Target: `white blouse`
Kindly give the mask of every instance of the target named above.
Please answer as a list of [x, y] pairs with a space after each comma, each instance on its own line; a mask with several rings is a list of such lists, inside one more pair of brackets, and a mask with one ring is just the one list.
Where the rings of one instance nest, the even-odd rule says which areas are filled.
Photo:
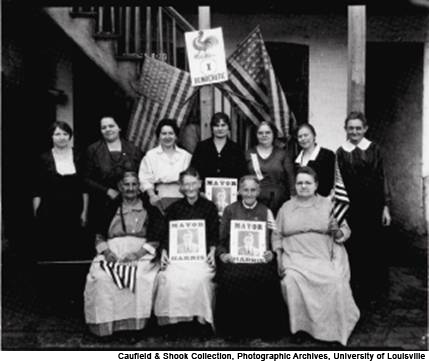
[[176, 146], [173, 154], [171, 157], [164, 152], [161, 146], [157, 146], [147, 152], [140, 165], [139, 172], [139, 178], [142, 192], [156, 188], [159, 197], [183, 197], [179, 190], [179, 174], [188, 168], [191, 160], [191, 154], [185, 150]]
[[61, 175], [71, 175], [76, 173], [76, 170], [73, 158], [73, 151], [70, 149], [69, 151], [60, 155], [53, 150], [52, 151], [53, 156], [57, 172]]

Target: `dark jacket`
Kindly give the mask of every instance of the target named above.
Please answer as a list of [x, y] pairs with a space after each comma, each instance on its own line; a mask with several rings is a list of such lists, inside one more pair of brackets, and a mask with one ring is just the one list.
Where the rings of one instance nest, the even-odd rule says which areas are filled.
[[69, 219], [70, 222], [79, 218], [83, 205], [83, 199], [82, 194], [87, 192], [83, 178], [82, 169], [82, 162], [78, 153], [73, 152], [73, 161], [76, 169], [76, 173], [72, 175], [60, 175], [57, 171], [54, 158], [52, 152], [48, 151], [40, 156], [39, 162], [36, 164], [36, 168], [33, 179], [32, 196], [41, 198], [41, 203], [37, 211], [37, 216], [55, 222], [60, 220]]
[[143, 155], [142, 151], [131, 143], [121, 138], [122, 150], [121, 155], [118, 161], [115, 162], [112, 157], [104, 140], [99, 140], [88, 147], [86, 155], [85, 173], [84, 174], [85, 181], [91, 191], [105, 194], [109, 188], [116, 189], [117, 187], [117, 183], [124, 170], [130, 170], [138, 172], [139, 165]]
[[241, 178], [247, 171], [244, 155], [238, 144], [228, 139], [220, 153], [218, 153], [214, 144], [213, 138], [209, 138], [209, 139], [199, 142], [194, 152], [191, 162], [191, 166], [195, 167], [199, 173], [203, 181], [207, 177]]

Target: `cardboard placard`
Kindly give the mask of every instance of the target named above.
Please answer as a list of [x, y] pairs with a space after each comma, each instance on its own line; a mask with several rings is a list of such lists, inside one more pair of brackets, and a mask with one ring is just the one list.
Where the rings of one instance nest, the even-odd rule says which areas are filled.
[[170, 261], [181, 261], [194, 262], [205, 261], [207, 253], [206, 252], [206, 243], [205, 220], [178, 220], [178, 221], [169, 221], [169, 257]]
[[233, 178], [215, 178], [209, 177], [205, 179], [205, 191], [206, 197], [212, 201], [217, 206], [220, 217], [221, 216], [226, 206], [233, 203], [237, 200], [237, 187], [238, 183], [237, 179]]
[[232, 220], [230, 230], [230, 252], [235, 263], [259, 263], [264, 262], [263, 254], [266, 250], [266, 222], [254, 221]]
[[200, 86], [208, 84], [223, 82], [228, 80], [228, 75], [227, 70], [222, 28], [216, 28], [189, 32], [185, 32], [185, 40], [192, 86]]

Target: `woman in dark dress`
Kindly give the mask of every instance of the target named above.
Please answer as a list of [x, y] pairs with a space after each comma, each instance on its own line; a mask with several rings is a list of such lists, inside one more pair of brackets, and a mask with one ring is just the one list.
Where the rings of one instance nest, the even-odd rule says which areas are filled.
[[350, 202], [350, 207], [347, 214], [347, 219], [352, 231], [352, 235], [347, 247], [351, 265], [351, 282], [354, 295], [360, 306], [364, 306], [380, 292], [387, 283], [387, 267], [383, 264], [385, 257], [382, 245], [382, 226], [389, 226], [391, 221], [389, 208], [390, 194], [380, 150], [377, 144], [364, 137], [368, 129], [367, 122], [364, 114], [357, 112], [351, 112], [346, 119], [345, 124], [347, 140], [337, 151], [338, 164]]
[[259, 180], [261, 191], [258, 199], [269, 208], [276, 215], [278, 210], [284, 202], [288, 200], [292, 192], [294, 192], [293, 186], [294, 182], [294, 174], [293, 166], [287, 151], [275, 145], [278, 131], [273, 123], [264, 121], [259, 124], [256, 130], [256, 137], [259, 143], [247, 151], [246, 156], [247, 167], [250, 174], [255, 174]]
[[52, 125], [52, 133], [53, 149], [41, 155], [40, 161], [36, 175], [33, 199], [33, 209], [39, 232], [36, 252], [38, 260], [67, 260], [82, 256], [83, 247], [82, 226], [86, 224], [87, 218], [88, 196], [85, 189], [82, 176], [81, 162], [78, 154], [74, 152], [71, 143], [73, 132], [70, 126], [66, 122], [58, 121]]
[[109, 201], [115, 199], [119, 194], [117, 187], [118, 180], [125, 170], [137, 172], [143, 154], [139, 149], [129, 142], [119, 137], [121, 130], [113, 117], [109, 116], [101, 117], [100, 128], [103, 139], [99, 140], [88, 147], [86, 158], [85, 180], [88, 186], [90, 194], [90, 198], [89, 221], [94, 225], [95, 219], [105, 208]]
[[301, 151], [295, 160], [295, 173], [299, 167], [308, 166], [315, 170], [318, 176], [319, 184], [317, 192], [324, 197], [329, 196], [334, 187], [335, 167], [335, 153], [330, 150], [319, 146], [316, 142], [316, 132], [313, 126], [307, 123], [300, 125], [297, 131], [297, 140], [299, 145], [302, 150]]
[[[175, 332], [179, 331], [182, 327], [187, 325], [199, 332], [206, 333], [213, 327], [213, 305], [214, 287], [213, 280], [215, 264], [215, 249], [219, 236], [219, 221], [215, 204], [200, 195], [201, 181], [197, 171], [193, 167], [181, 172], [179, 178], [181, 191], [185, 197], [170, 205], [166, 211], [165, 237], [161, 245], [161, 272], [159, 273], [154, 304], [154, 313], [160, 326], [173, 325], [179, 325]], [[170, 260], [171, 253], [170, 222], [181, 220], [185, 221], [194, 220], [202, 220], [204, 224], [206, 256], [202, 260], [193, 262]], [[168, 327], [173, 332], [174, 328]]]
[[206, 177], [236, 178], [237, 180], [246, 173], [246, 167], [243, 153], [239, 146], [228, 138], [230, 130], [230, 119], [225, 113], [219, 112], [213, 115], [210, 124], [213, 136], [208, 139], [198, 143], [191, 160], [191, 166], [195, 168], [200, 175], [203, 182], [204, 189], [204, 182]]
[[[231, 337], [260, 337], [267, 338], [279, 336], [285, 331], [286, 309], [281, 295], [280, 282], [276, 264], [275, 255], [272, 251], [272, 242], [278, 241], [278, 235], [272, 212], [263, 204], [256, 199], [260, 191], [259, 182], [255, 176], [249, 175], [242, 178], [239, 185], [240, 200], [226, 207], [221, 221], [220, 244], [216, 251], [218, 258], [216, 275], [215, 279], [217, 284], [216, 293], [215, 323], [217, 332], [222, 336]], [[266, 250], [263, 254], [264, 263], [235, 263], [230, 253], [230, 228], [232, 220], [260, 221], [266, 223]]]

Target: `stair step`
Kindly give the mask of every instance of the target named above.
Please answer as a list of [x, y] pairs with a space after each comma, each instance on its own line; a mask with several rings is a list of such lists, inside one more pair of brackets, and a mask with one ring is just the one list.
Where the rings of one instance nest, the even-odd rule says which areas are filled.
[[94, 38], [97, 39], [117, 39], [121, 36], [119, 34], [111, 33], [105, 33], [102, 32], [94, 34]]
[[129, 53], [131, 54], [126, 54], [116, 55], [116, 59], [119, 60], [134, 60], [139, 61], [143, 59], [143, 54], [135, 54]]
[[75, 18], [79, 17], [90, 18], [94, 17], [94, 19], [97, 15], [97, 13], [95, 12], [88, 12], [90, 11], [85, 12], [81, 12], [71, 11], [70, 13], [70, 17]]

